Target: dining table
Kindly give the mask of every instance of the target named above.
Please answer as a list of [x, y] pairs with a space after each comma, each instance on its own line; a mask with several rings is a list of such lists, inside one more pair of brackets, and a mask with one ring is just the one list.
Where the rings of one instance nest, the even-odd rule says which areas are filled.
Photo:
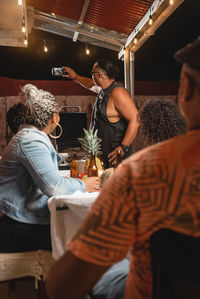
[[50, 212], [50, 225], [51, 233], [52, 251], [52, 255], [55, 260], [62, 256], [67, 249], [67, 243], [77, 230], [88, 213], [91, 207], [95, 201], [99, 194], [99, 192], [90, 192], [92, 193], [86, 192], [77, 191], [72, 194], [68, 195], [60, 195], [52, 196], [48, 201], [48, 205]]
[[[76, 232], [87, 215], [92, 206], [96, 200], [100, 193], [101, 192], [85, 192], [77, 191], [72, 194], [68, 195], [60, 195], [52, 196], [48, 201], [48, 205], [50, 212], [50, 225], [51, 231], [52, 253], [52, 257], [57, 260], [66, 252], [68, 243], [73, 236]], [[70, 174], [68, 170], [59, 170], [60, 174], [64, 176], [69, 176]], [[84, 299], [92, 299], [88, 293]], [[128, 252], [127, 258], [130, 259]]]

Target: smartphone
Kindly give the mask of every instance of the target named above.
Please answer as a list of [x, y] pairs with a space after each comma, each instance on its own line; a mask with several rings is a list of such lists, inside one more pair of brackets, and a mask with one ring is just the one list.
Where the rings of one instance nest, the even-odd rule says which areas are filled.
[[64, 68], [60, 67], [56, 67], [52, 68], [52, 75], [59, 76], [67, 75], [68, 74]]

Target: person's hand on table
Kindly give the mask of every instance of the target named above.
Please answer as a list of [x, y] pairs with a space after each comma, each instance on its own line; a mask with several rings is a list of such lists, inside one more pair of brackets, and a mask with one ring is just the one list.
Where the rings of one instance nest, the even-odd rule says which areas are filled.
[[82, 180], [85, 184], [86, 186], [86, 190], [84, 191], [89, 192], [96, 192], [101, 190], [100, 185], [100, 178], [98, 177], [86, 177], [88, 178], [83, 178]]

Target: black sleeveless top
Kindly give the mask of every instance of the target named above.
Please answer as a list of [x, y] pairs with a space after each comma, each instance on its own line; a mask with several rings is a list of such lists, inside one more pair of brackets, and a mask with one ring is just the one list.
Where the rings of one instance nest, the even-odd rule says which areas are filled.
[[[113, 123], [108, 120], [107, 115], [107, 106], [108, 100], [113, 89], [117, 87], [125, 87], [120, 83], [116, 83], [114, 80], [108, 88], [101, 90], [96, 99], [93, 110], [90, 126], [90, 130], [93, 126], [95, 130], [98, 129], [98, 134], [97, 132], [98, 137], [102, 139], [102, 144], [103, 160], [105, 168], [112, 167], [109, 163], [108, 154], [114, 150], [122, 141], [124, 137], [128, 125], [128, 121], [122, 117], [121, 119]], [[132, 145], [128, 152], [124, 155], [123, 160], [132, 154]]]

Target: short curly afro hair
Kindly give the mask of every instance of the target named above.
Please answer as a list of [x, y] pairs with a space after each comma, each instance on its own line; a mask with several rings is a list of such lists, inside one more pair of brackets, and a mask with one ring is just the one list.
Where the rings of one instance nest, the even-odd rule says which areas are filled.
[[139, 131], [140, 133], [140, 137], [145, 147], [168, 139], [181, 134], [185, 133], [187, 130], [186, 122], [184, 117], [181, 113], [178, 108], [173, 102], [168, 100], [154, 99], [150, 99], [145, 101], [145, 102], [140, 109], [138, 115], [138, 120], [140, 123], [140, 127]]
[[8, 111], [6, 115], [6, 117], [7, 123], [13, 134], [16, 134], [20, 126], [21, 125], [25, 123], [25, 115], [26, 107], [21, 103], [16, 103], [18, 104], [14, 104]]

